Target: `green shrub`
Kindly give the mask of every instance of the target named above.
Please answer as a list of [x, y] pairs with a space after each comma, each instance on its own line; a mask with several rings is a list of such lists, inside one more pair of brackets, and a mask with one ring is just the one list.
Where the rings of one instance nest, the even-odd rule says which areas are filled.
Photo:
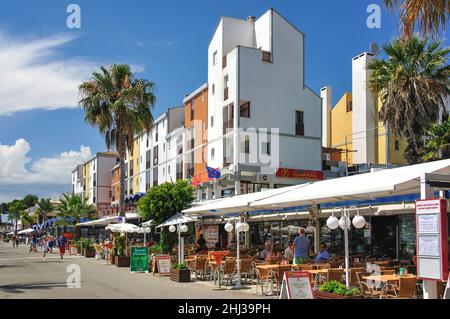
[[326, 292], [344, 296], [356, 296], [361, 294], [360, 290], [357, 288], [347, 289], [345, 285], [339, 282], [335, 281], [330, 281], [325, 283], [318, 289], [322, 292]]
[[150, 252], [155, 255], [157, 255], [161, 254], [161, 251], [162, 247], [161, 243], [157, 243], [159, 244], [156, 244], [150, 247]]
[[77, 245], [80, 250], [83, 249], [91, 249], [92, 247], [91, 241], [87, 238], [85, 238], [81, 237], [78, 241], [77, 239]]
[[120, 256], [124, 256], [125, 246], [125, 236], [120, 235], [116, 234], [114, 238], [114, 244], [113, 249], [114, 251], [114, 255]]
[[173, 265], [172, 268], [173, 269], [181, 270], [186, 269], [188, 269], [187, 265], [185, 264], [187, 263], [177, 263]]

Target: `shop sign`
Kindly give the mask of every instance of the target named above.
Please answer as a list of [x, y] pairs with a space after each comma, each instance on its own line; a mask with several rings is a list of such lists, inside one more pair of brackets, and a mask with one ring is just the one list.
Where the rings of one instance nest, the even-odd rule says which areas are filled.
[[146, 247], [131, 247], [130, 268], [131, 272], [144, 272], [148, 273], [149, 269], [148, 248]]
[[417, 274], [419, 279], [424, 280], [440, 280], [445, 281], [448, 277], [448, 239], [447, 216], [447, 203], [445, 199], [432, 199], [416, 201], [416, 240]]
[[276, 177], [287, 178], [299, 179], [314, 180], [324, 180], [324, 175], [323, 171], [322, 171], [301, 170], [297, 169], [279, 168], [276, 173]]
[[217, 225], [205, 225], [203, 228], [203, 233], [206, 244], [208, 248], [214, 248], [216, 243], [219, 242], [219, 226]]
[[280, 299], [313, 299], [313, 295], [310, 281], [310, 277], [309, 272], [305, 271], [299, 272], [285, 272], [283, 277]]

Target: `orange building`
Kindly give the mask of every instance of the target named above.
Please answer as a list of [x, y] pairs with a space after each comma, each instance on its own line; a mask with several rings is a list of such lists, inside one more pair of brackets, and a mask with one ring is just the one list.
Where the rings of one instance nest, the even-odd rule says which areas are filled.
[[187, 135], [186, 137], [185, 170], [185, 176], [188, 178], [192, 178], [192, 182], [195, 187], [203, 183], [208, 181], [206, 166], [207, 152], [207, 132], [209, 120], [208, 117], [208, 86], [206, 83], [184, 98], [183, 102], [185, 106], [185, 126]]

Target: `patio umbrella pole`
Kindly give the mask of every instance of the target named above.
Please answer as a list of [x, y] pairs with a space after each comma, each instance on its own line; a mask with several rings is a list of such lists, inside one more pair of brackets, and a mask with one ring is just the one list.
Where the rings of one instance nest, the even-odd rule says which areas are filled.
[[345, 258], [346, 286], [348, 288], [350, 288], [349, 275], [349, 247], [348, 232], [350, 225], [348, 225], [349, 218], [348, 217], [349, 213], [344, 211], [345, 227], [344, 233], [345, 249]]

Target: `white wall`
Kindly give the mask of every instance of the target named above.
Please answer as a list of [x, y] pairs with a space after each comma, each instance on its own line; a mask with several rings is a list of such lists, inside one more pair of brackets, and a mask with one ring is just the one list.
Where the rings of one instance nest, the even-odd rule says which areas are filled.
[[357, 164], [364, 163], [376, 163], [375, 152], [375, 128], [377, 127], [376, 116], [377, 111], [375, 105], [373, 96], [370, 91], [369, 86], [369, 82], [370, 72], [367, 68], [370, 63], [374, 59], [373, 55], [365, 52], [352, 59], [352, 103], [353, 107], [352, 118], [352, 130], [353, 132], [352, 141], [354, 153], [353, 154], [353, 162]]
[[331, 112], [332, 94], [332, 90], [330, 86], [322, 88], [320, 92], [322, 100], [322, 147], [331, 147]]

